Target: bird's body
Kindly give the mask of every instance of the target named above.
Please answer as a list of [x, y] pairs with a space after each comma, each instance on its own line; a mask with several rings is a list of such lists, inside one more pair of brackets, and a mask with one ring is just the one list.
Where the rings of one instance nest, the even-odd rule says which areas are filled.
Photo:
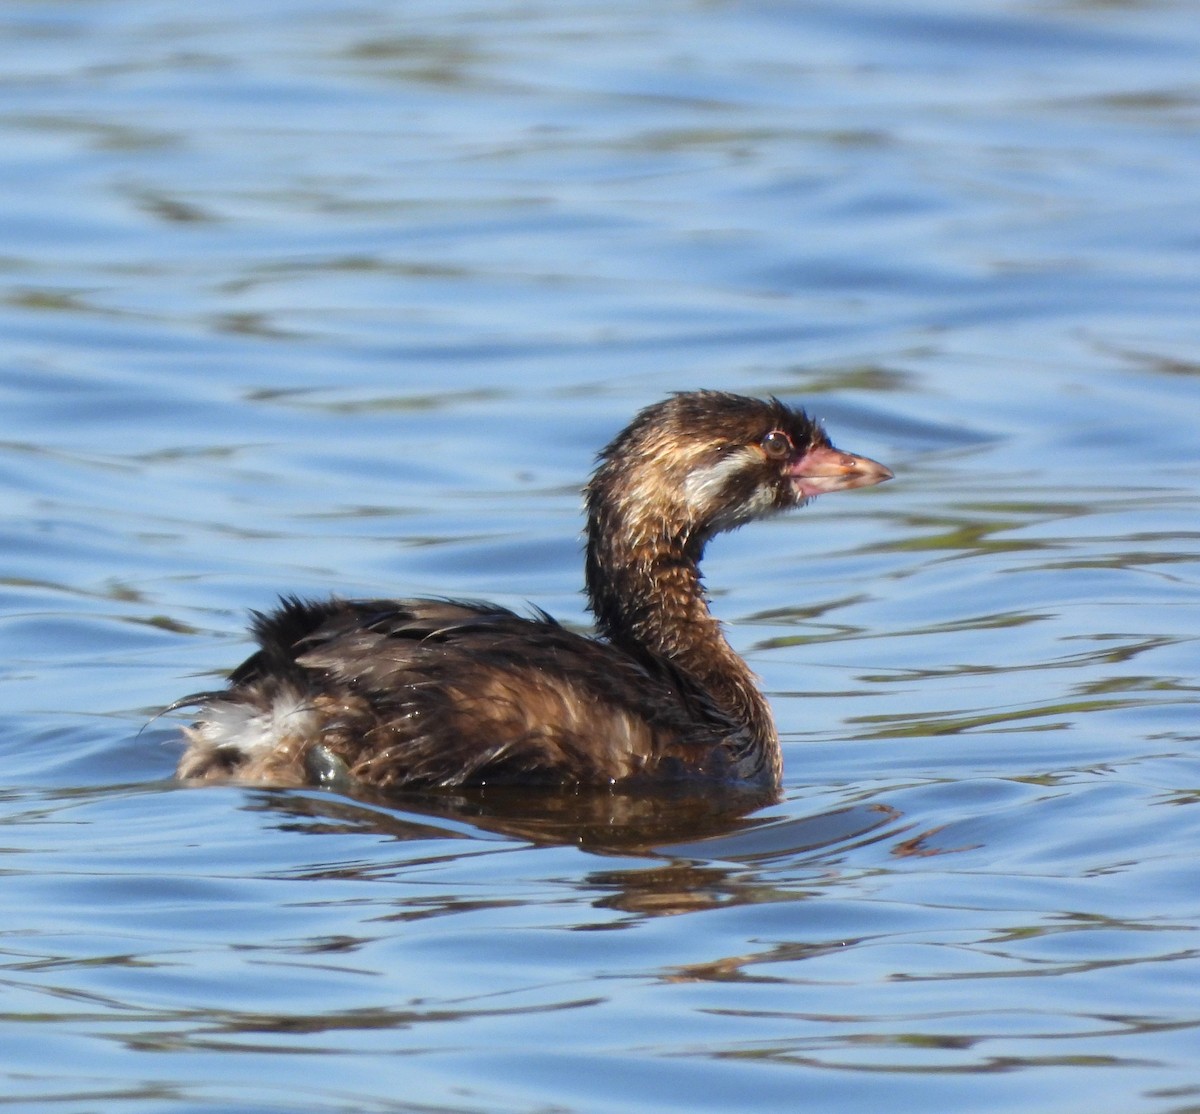
[[541, 614], [529, 619], [494, 605], [449, 600], [284, 600], [276, 611], [254, 618], [260, 649], [231, 674], [227, 689], [186, 698], [172, 706], [200, 705], [178, 773], [182, 778], [293, 785], [345, 779], [386, 789], [502, 784], [592, 785], [690, 779], [777, 785], [780, 775], [780, 748], [769, 707], [709, 611], [698, 566], [709, 537], [831, 490], [878, 483], [892, 475], [883, 465], [838, 451], [802, 411], [719, 392], [679, 394], [644, 410], [602, 453], [588, 490], [587, 590], [600, 637], [577, 635]]

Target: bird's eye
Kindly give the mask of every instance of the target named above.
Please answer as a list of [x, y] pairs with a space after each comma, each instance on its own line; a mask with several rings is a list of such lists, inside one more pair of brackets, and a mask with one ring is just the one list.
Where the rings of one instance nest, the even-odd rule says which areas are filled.
[[763, 437], [761, 444], [763, 450], [767, 457], [774, 460], [782, 460], [792, 452], [792, 443], [787, 434], [781, 430], [772, 430]]

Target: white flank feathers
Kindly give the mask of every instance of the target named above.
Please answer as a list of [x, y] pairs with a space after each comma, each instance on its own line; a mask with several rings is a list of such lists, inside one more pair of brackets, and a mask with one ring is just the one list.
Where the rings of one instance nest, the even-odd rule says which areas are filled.
[[276, 695], [269, 709], [264, 710], [246, 704], [217, 700], [205, 707], [203, 718], [191, 728], [197, 740], [213, 748], [235, 748], [249, 755], [270, 752], [288, 740], [297, 740], [317, 733], [319, 724], [315, 712], [296, 693], [284, 691]]

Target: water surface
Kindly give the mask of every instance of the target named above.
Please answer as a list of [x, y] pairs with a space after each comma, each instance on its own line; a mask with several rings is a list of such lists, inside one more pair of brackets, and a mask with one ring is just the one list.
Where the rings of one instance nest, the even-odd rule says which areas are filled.
[[[1186, 2], [732, 4], [207, 4], [46, 1], [4, 7], [0, 119], [0, 671], [3, 729], [0, 1095], [27, 1110], [514, 1111], [768, 1110], [1191, 1111], [1199, 1107], [1200, 804], [1198, 490], [1200, 24]], [[784, 799], [765, 807], [561, 796], [386, 800], [314, 791], [182, 788], [171, 779], [179, 740], [157, 709], [216, 678], [246, 654], [245, 613], [281, 591], [482, 596], [582, 624], [578, 490], [597, 450], [640, 405], [700, 385], [806, 402], [843, 446], [888, 462], [898, 479], [719, 540], [705, 566], [716, 609], [769, 691], [786, 745]]]

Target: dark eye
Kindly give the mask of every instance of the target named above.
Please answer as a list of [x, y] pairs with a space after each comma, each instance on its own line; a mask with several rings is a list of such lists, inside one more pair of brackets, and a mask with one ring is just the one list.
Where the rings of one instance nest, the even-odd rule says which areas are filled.
[[767, 457], [774, 460], [782, 460], [792, 452], [792, 443], [787, 434], [781, 430], [773, 430], [764, 436], [761, 443], [762, 448]]

